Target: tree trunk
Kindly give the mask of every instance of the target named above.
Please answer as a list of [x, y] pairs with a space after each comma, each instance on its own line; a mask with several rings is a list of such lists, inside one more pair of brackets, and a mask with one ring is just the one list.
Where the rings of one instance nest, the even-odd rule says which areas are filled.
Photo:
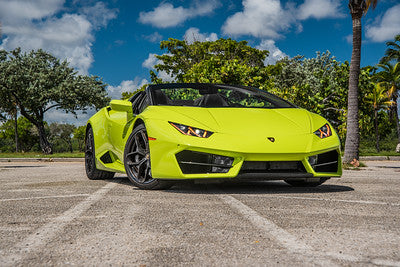
[[51, 154], [53, 153], [51, 145], [47, 139], [46, 133], [45, 131], [44, 124], [41, 122], [36, 125], [36, 126], [38, 130], [40, 143], [41, 148], [44, 154]]
[[73, 152], [72, 142], [70, 138], [68, 141], [68, 142], [70, 153], [74, 153]]
[[[395, 120], [397, 131], [398, 142], [400, 145], [400, 130], [399, 117], [397, 101], [398, 98], [397, 95], [396, 95], [392, 98], [394, 98], [394, 109], [393, 107]], [[398, 94], [398, 90], [397, 92], [395, 94]]]
[[344, 158], [344, 163], [350, 163], [354, 159], [359, 159], [359, 143], [360, 139], [359, 132], [358, 109], [358, 86], [360, 69], [361, 51], [361, 35], [362, 31], [361, 24], [362, 11], [360, 12], [352, 13], [353, 35], [353, 47], [350, 67], [349, 76], [348, 103], [347, 125], [347, 129], [345, 145]]
[[380, 152], [379, 141], [379, 137], [378, 120], [378, 112], [375, 108], [374, 113], [375, 128], [376, 142], [376, 148], [377, 152]]
[[19, 149], [19, 140], [18, 136], [19, 138], [18, 131], [18, 112], [16, 111], [14, 115], [14, 125], [15, 141], [15, 152], [18, 153]]

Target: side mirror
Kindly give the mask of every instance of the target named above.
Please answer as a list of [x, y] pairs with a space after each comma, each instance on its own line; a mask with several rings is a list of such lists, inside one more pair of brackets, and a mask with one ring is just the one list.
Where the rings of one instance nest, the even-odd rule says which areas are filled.
[[117, 111], [132, 113], [133, 113], [132, 107], [132, 103], [130, 101], [122, 100], [111, 100], [110, 105], [111, 109]]

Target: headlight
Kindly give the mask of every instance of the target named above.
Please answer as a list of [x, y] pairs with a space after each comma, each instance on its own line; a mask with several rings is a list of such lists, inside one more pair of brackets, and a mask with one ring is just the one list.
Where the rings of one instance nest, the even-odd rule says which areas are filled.
[[328, 137], [332, 135], [332, 131], [329, 125], [327, 124], [326, 124], [320, 128], [316, 131], [313, 133], [322, 139]]
[[180, 124], [171, 122], [169, 122], [170, 124], [180, 132], [185, 135], [194, 136], [203, 138], [207, 138], [211, 136], [213, 133], [213, 132], [197, 128], [192, 127], [185, 125]]

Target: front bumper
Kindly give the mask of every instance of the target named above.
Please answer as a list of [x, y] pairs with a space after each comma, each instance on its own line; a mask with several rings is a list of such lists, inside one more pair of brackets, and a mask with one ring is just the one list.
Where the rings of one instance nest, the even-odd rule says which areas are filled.
[[[342, 173], [339, 140], [334, 136], [321, 140], [313, 134], [293, 137], [279, 137], [281, 144], [272, 144], [258, 137], [244, 139], [240, 137], [215, 132], [210, 138], [201, 138], [183, 135], [174, 131], [159, 132], [160, 126], [154, 132], [148, 125], [148, 134], [157, 140], [150, 140], [151, 169], [153, 177], [159, 179], [196, 179], [219, 178], [231, 178], [277, 180], [300, 178], [325, 177], [340, 177]], [[225, 162], [221, 162], [221, 158], [230, 158]], [[192, 153], [204, 156], [191, 157]], [[215, 158], [219, 159], [219, 164], [217, 161], [213, 162]], [[289, 144], [282, 144], [285, 140]], [[315, 155], [319, 155], [316, 160]]]

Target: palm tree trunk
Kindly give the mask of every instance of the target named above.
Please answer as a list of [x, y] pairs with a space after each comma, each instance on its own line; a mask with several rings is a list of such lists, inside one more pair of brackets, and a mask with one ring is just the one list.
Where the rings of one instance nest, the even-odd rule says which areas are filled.
[[[394, 100], [394, 109], [393, 107], [395, 120], [397, 130], [398, 142], [399, 145], [400, 143], [400, 126], [399, 119], [398, 106], [397, 101], [398, 99], [396, 94], [393, 98]], [[398, 90], [397, 92], [394, 93], [397, 94], [398, 94]]]
[[375, 108], [374, 113], [375, 128], [376, 142], [376, 148], [377, 152], [380, 152], [379, 141], [379, 137], [378, 120], [378, 112]]
[[344, 163], [350, 163], [354, 159], [359, 159], [359, 132], [358, 109], [358, 86], [360, 69], [361, 51], [361, 34], [362, 32], [361, 23], [362, 11], [361, 14], [356, 13], [352, 13], [353, 35], [353, 47], [350, 67], [349, 76], [348, 104], [347, 125], [346, 139], [345, 144], [344, 159]]

